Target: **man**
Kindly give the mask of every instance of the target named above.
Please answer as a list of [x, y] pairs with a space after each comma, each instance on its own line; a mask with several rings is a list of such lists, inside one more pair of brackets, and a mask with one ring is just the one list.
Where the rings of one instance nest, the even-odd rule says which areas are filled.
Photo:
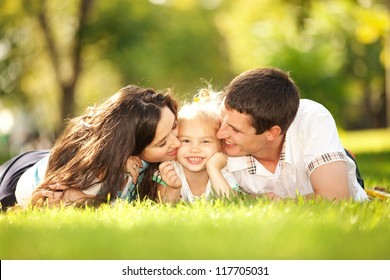
[[257, 195], [265, 195], [272, 198], [295, 198], [297, 194], [309, 197], [321, 197], [332, 200], [349, 199], [366, 200], [367, 196], [364, 190], [357, 181], [355, 163], [346, 153], [340, 141], [334, 119], [325, 107], [313, 101], [300, 99], [299, 90], [287, 73], [275, 68], [260, 68], [247, 71], [236, 77], [224, 90], [224, 97], [221, 107], [222, 124], [218, 132], [217, 137], [224, 140], [224, 149], [229, 157], [228, 170], [234, 174], [243, 190], [249, 193]]

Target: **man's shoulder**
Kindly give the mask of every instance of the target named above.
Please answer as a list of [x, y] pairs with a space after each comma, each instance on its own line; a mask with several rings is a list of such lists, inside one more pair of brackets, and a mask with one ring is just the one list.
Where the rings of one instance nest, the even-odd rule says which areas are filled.
[[302, 129], [302, 126], [311, 125], [309, 124], [317, 123], [319, 120], [333, 118], [331, 114], [327, 109], [326, 107], [319, 103], [312, 100], [306, 99], [301, 99], [300, 102], [299, 108], [296, 116], [291, 126], [296, 128], [298, 129]]
[[226, 167], [229, 172], [235, 172], [244, 170], [247, 168], [246, 157], [244, 156], [241, 156], [237, 157], [228, 157], [227, 167]]
[[320, 103], [317, 102], [309, 99], [300, 99], [300, 103], [299, 107], [298, 112], [307, 112], [314, 111], [312, 112], [328, 111], [325, 106]]

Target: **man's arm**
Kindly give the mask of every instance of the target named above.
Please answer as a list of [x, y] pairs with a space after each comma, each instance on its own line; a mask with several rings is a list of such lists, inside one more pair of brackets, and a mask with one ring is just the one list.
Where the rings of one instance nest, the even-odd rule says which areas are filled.
[[324, 164], [318, 167], [311, 173], [310, 178], [311, 183], [314, 191], [315, 196], [319, 196], [327, 199], [334, 200], [349, 199], [351, 196], [348, 185], [348, 175], [347, 166], [346, 162], [342, 161], [335, 161], [328, 163]]
[[[311, 183], [314, 190], [314, 194], [310, 194], [303, 196], [307, 199], [314, 199], [320, 197], [330, 200], [335, 200], [350, 199], [351, 195], [349, 189], [348, 183], [347, 166], [346, 162], [342, 161], [336, 161], [325, 164], [318, 167], [311, 173], [310, 178]], [[280, 200], [280, 197], [273, 193], [270, 192], [262, 195], [263, 196], [273, 200]]]

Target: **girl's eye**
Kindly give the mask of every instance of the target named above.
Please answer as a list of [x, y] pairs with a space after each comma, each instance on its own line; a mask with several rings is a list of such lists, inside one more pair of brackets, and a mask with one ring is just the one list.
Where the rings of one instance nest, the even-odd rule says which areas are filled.
[[184, 143], [188, 143], [191, 142], [187, 139], [182, 139], [181, 142]]

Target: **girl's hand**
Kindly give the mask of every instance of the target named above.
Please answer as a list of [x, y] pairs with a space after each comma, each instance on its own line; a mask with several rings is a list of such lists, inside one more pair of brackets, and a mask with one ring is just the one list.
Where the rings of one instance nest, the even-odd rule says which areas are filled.
[[159, 165], [159, 169], [162, 179], [168, 186], [169, 187], [173, 188], [178, 189], [182, 187], [182, 183], [174, 168], [170, 162], [168, 161], [166, 162], [164, 162]]
[[142, 167], [142, 161], [140, 157], [138, 156], [131, 156], [127, 159], [126, 168], [126, 172], [130, 174], [131, 175], [133, 184], [136, 184], [137, 182], [140, 171], [140, 167]]
[[217, 152], [207, 161], [206, 166], [206, 167], [208, 170], [212, 168], [219, 170], [223, 169], [227, 164], [228, 157], [227, 156], [227, 155], [221, 152]]

